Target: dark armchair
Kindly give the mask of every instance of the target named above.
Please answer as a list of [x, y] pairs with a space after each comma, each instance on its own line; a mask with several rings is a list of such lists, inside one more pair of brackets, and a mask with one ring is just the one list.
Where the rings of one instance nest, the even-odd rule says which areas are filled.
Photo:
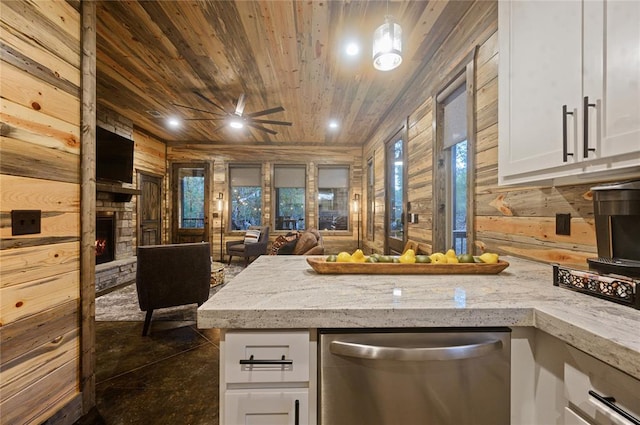
[[192, 304], [201, 305], [208, 299], [211, 279], [211, 256], [209, 243], [187, 243], [179, 244], [141, 246], [137, 248], [137, 260], [136, 283], [140, 309], [146, 313], [142, 336], [147, 335], [152, 315], [154, 309], [164, 308]]
[[226, 244], [226, 250], [229, 257], [228, 264], [231, 263], [232, 256], [239, 256], [245, 258], [245, 266], [248, 265], [250, 258], [259, 256], [267, 253], [267, 247], [269, 240], [269, 226], [250, 226], [248, 230], [259, 230], [260, 232], [257, 242], [245, 243], [245, 240], [229, 241]]

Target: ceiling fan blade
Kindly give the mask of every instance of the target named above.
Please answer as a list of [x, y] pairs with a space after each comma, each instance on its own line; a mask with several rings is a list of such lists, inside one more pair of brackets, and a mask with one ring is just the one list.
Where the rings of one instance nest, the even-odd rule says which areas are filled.
[[214, 106], [219, 109], [226, 114], [228, 114], [228, 112], [223, 108], [200, 93], [197, 91], [193, 90], [193, 93], [208, 103]]
[[252, 117], [256, 117], [265, 115], [278, 112], [284, 111], [284, 109], [281, 105], [277, 107], [271, 108], [269, 109], [248, 114], [245, 116]]
[[212, 118], [186, 118], [182, 120], [184, 121], [221, 121], [226, 119], [226, 117], [214, 117]]
[[252, 122], [248, 122], [247, 125], [253, 128], [269, 133], [274, 135], [278, 133], [277, 132], [273, 130], [267, 128], [253, 123]]
[[178, 104], [176, 103], [172, 103], [173, 106], [175, 106], [189, 109], [205, 113], [216, 115], [223, 116], [222, 114], [215, 112], [204, 110], [197, 108], [185, 105]]
[[291, 122], [277, 121], [272, 120], [252, 119], [251, 121], [256, 123], [267, 124], [282, 125], [291, 126], [292, 124]]
[[242, 116], [245, 105], [245, 95], [246, 94], [242, 93], [239, 98], [235, 110], [235, 114], [239, 116]]

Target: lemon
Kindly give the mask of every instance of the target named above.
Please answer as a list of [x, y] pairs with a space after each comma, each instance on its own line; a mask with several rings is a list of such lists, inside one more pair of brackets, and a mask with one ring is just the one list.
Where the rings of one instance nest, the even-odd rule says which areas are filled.
[[416, 258], [415, 255], [408, 255], [405, 253], [398, 258], [399, 262], [405, 264], [411, 264], [416, 262]]
[[338, 262], [352, 262], [352, 255], [347, 252], [341, 252], [337, 255], [336, 260]]
[[498, 254], [492, 253], [484, 253], [478, 257], [483, 263], [492, 264], [494, 264], [498, 262], [499, 256]]
[[415, 251], [412, 249], [407, 249], [403, 255], [410, 257], [415, 257]]
[[446, 264], [448, 261], [448, 257], [444, 254], [440, 252], [438, 252], [430, 255], [431, 262], [435, 264]]
[[366, 258], [362, 250], [361, 249], [357, 249], [351, 256], [351, 261], [356, 262], [365, 262]]
[[445, 256], [451, 258], [456, 257], [457, 259], [457, 255], [454, 249], [449, 249], [445, 254]]

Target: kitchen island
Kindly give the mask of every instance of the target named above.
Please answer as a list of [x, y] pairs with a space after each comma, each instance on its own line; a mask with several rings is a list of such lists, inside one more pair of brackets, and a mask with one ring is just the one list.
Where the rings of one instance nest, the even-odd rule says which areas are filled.
[[502, 257], [511, 264], [507, 269], [495, 275], [318, 275], [301, 256], [261, 256], [198, 309], [198, 326], [202, 328], [220, 328], [224, 330], [285, 330], [331, 328], [360, 328], [489, 327], [504, 326], [516, 329], [533, 329], [541, 331], [588, 354], [636, 379], [640, 379], [640, 311], [566, 289], [553, 286], [552, 266], [511, 257]]

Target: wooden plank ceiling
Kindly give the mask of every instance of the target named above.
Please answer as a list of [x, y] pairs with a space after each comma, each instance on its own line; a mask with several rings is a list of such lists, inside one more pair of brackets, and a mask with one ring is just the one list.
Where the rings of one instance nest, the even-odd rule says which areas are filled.
[[[97, 102], [131, 119], [135, 125], [168, 142], [249, 143], [343, 146], [359, 146], [365, 143], [389, 109], [402, 104], [403, 96], [439, 47], [440, 42], [452, 31], [473, 2], [436, 0], [428, 1], [199, 1], [102, 1], [98, 2], [97, 75]], [[403, 28], [403, 64], [389, 73], [373, 69], [371, 56], [373, 32], [383, 21], [387, 13], [394, 16]], [[245, 115], [282, 105], [285, 111], [262, 115], [259, 119], [292, 122], [291, 127], [264, 123], [264, 127], [277, 131], [275, 135], [254, 129], [239, 131], [231, 129], [221, 120], [185, 120], [177, 131], [166, 125], [167, 118], [175, 116], [184, 119], [216, 118], [222, 112], [204, 98], [232, 113], [242, 92], [246, 95]], [[344, 42], [356, 38], [361, 44], [361, 54], [355, 58], [344, 55]], [[340, 127], [335, 131], [327, 127], [330, 119], [338, 120]]]

